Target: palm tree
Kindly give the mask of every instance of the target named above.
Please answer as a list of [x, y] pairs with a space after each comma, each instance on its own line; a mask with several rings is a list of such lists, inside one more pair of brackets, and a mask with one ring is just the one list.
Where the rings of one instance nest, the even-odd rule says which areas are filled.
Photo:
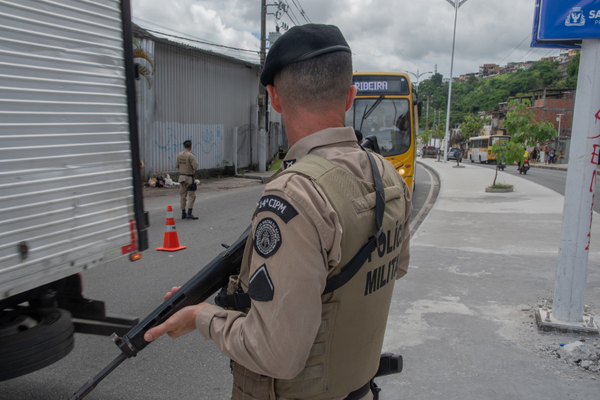
[[146, 52], [142, 47], [138, 39], [134, 37], [133, 40], [134, 46], [133, 55], [134, 59], [142, 59], [147, 61], [150, 65], [150, 69], [143, 65], [136, 63], [138, 73], [146, 79], [150, 88], [152, 85], [152, 80], [151, 75], [153, 75], [155, 67], [154, 61], [151, 55]]

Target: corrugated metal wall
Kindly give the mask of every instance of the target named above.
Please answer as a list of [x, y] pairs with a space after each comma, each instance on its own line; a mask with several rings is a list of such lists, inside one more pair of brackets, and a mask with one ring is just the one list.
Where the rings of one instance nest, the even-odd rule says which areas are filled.
[[[143, 78], [138, 82], [139, 120], [143, 159], [146, 166], [144, 173], [146, 177], [151, 174], [175, 172], [176, 155], [183, 149], [182, 143], [186, 140], [193, 140], [193, 149], [201, 169], [219, 168], [232, 163], [234, 158], [233, 139], [233, 128], [238, 126], [238, 167], [243, 168], [257, 162], [252, 153], [256, 135], [256, 103], [259, 85], [258, 66], [164, 40], [163, 39], [140, 39], [141, 46], [155, 59], [155, 70], [151, 89]], [[274, 156], [281, 141], [281, 127], [270, 141], [267, 160]], [[273, 112], [274, 122], [281, 122], [280, 116]]]
[[[77, 272], [100, 261], [105, 261], [122, 254], [121, 247], [131, 242], [131, 220], [133, 212], [132, 166], [124, 63], [122, 26], [119, 3], [113, 1], [91, 2], [14, 0], [0, 2], [0, 173], [0, 299]], [[19, 249], [28, 249], [28, 254], [21, 254]]]

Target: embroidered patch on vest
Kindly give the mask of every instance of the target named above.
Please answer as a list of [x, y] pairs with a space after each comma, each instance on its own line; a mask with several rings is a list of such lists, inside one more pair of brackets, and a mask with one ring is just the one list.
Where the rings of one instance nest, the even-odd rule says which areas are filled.
[[252, 276], [249, 281], [248, 294], [250, 298], [256, 301], [260, 301], [265, 302], [273, 300], [274, 292], [274, 286], [270, 277], [268, 273], [267, 268], [264, 263]]
[[257, 253], [264, 258], [268, 258], [275, 254], [279, 248], [282, 242], [280, 230], [276, 222], [270, 218], [265, 218], [259, 222], [256, 228], [254, 238], [254, 247]]
[[283, 199], [277, 196], [271, 195], [262, 197], [259, 201], [258, 206], [257, 213], [268, 211], [276, 214], [287, 224], [291, 219], [295, 217], [298, 213], [295, 209], [290, 203]]
[[285, 169], [289, 168], [295, 164], [296, 160], [297, 159], [293, 159], [289, 160], [285, 160], [283, 161], [284, 165], [284, 169]]

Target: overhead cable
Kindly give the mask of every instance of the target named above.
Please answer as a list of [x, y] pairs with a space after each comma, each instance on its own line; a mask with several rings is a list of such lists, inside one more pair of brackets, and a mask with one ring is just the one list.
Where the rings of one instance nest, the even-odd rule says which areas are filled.
[[528, 34], [513, 50], [498, 63], [498, 65], [501, 65], [502, 62], [512, 54], [515, 50], [522, 45], [524, 41], [531, 37], [531, 33], [528, 33]]

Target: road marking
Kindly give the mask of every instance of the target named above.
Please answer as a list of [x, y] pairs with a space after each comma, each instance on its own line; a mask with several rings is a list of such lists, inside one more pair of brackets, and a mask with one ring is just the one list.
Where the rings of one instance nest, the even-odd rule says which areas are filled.
[[410, 225], [411, 237], [414, 235], [415, 231], [414, 227], [415, 227], [420, 218], [423, 213], [432, 207], [428, 207], [434, 192], [435, 184], [434, 178], [432, 174], [427, 167], [422, 164], [423, 168], [428, 174], [430, 178], [431, 183], [429, 192], [426, 200], [418, 213], [413, 220]]

